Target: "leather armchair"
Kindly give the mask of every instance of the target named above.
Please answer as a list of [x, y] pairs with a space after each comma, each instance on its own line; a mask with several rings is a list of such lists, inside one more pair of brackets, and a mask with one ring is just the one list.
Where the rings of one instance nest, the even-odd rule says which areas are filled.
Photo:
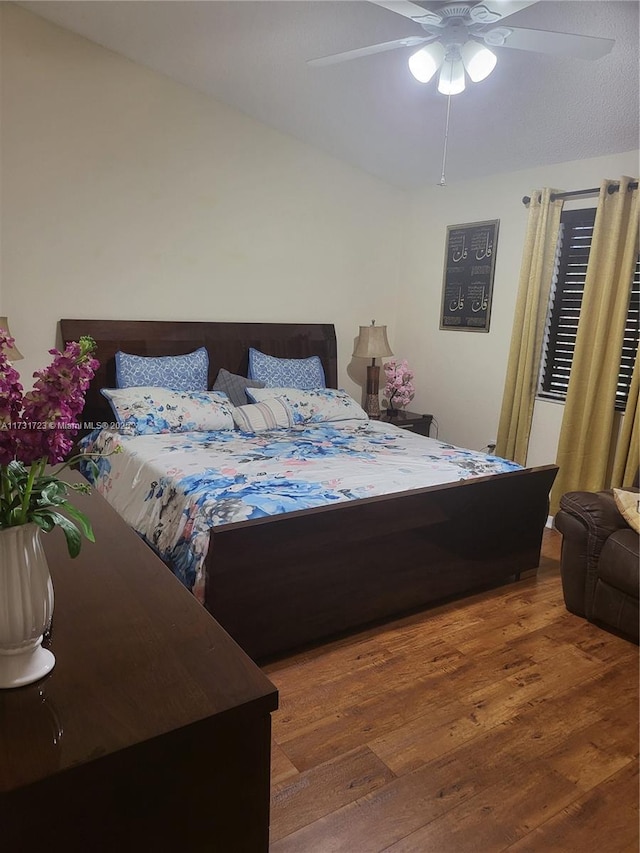
[[560, 509], [555, 518], [555, 526], [563, 535], [561, 563], [561, 575], [564, 599], [568, 610], [638, 643], [639, 633], [640, 535], [629, 526], [617, 508], [612, 490], [594, 493], [586, 492], [569, 492], [561, 498]]

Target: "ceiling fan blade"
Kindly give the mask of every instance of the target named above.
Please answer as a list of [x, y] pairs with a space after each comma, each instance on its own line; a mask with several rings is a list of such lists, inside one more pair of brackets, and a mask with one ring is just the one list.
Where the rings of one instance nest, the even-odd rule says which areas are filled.
[[514, 27], [512, 28], [497, 28], [497, 39], [495, 35], [496, 30], [491, 30], [483, 35], [486, 44], [497, 46], [501, 44], [505, 47], [528, 51], [593, 60], [598, 59], [610, 52], [615, 42], [614, 39], [586, 36], [574, 34]]
[[477, 23], [492, 23], [505, 18], [539, 1], [540, 0], [482, 0], [470, 9], [470, 16], [473, 21]]
[[412, 47], [421, 45], [433, 40], [434, 36], [424, 37], [417, 36], [400, 39], [348, 51], [315, 59], [307, 60], [307, 64], [313, 66], [323, 66], [337, 63], [404, 47]]
[[437, 12], [426, 9], [416, 3], [410, 2], [410, 0], [369, 0], [374, 4], [390, 10], [419, 23], [426, 23], [433, 24], [437, 26], [442, 24], [442, 18]]

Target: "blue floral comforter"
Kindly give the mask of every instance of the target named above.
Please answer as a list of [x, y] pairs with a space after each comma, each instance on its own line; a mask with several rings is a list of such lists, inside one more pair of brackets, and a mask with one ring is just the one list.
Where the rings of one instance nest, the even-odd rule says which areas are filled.
[[109, 429], [94, 433], [83, 440], [83, 451], [107, 453], [120, 446], [120, 451], [98, 459], [96, 478], [86, 462], [81, 466], [84, 474], [125, 520], [149, 543], [180, 579], [200, 600], [204, 600], [204, 562], [209, 546], [209, 528], [240, 521], [519, 469], [513, 462], [443, 443], [376, 421], [347, 421], [246, 434], [233, 430], [126, 437]]

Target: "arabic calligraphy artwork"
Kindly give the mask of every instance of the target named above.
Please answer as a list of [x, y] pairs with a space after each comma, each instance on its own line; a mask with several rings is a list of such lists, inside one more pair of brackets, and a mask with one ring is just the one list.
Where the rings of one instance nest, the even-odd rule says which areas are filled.
[[450, 329], [489, 332], [489, 327], [499, 220], [488, 221], [447, 227], [447, 233], [440, 329]]

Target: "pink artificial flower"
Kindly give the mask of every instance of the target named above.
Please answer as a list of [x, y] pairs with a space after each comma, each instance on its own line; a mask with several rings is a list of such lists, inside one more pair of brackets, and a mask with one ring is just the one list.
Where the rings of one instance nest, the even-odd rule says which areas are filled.
[[413, 398], [415, 393], [415, 389], [412, 383], [414, 376], [414, 372], [410, 369], [406, 360], [391, 359], [390, 361], [384, 364], [383, 368], [385, 372], [386, 382], [384, 393], [389, 402], [389, 406], [393, 408], [408, 405]]

